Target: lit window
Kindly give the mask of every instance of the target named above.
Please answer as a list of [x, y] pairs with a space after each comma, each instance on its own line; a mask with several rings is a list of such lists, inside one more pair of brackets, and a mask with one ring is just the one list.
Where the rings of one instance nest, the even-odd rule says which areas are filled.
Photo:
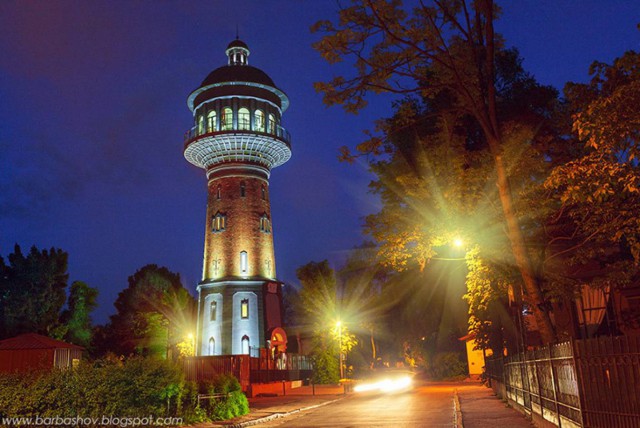
[[238, 110], [238, 128], [242, 130], [249, 130], [250, 128], [250, 113], [248, 109], [243, 107]]
[[259, 132], [264, 132], [265, 130], [265, 117], [263, 111], [259, 109], [255, 111], [255, 130]]
[[201, 114], [198, 118], [198, 135], [204, 133], [204, 118]]
[[213, 132], [217, 130], [217, 121], [216, 112], [214, 111], [210, 111], [207, 116], [207, 132]]
[[248, 336], [246, 335], [244, 335], [241, 340], [242, 354], [249, 354], [250, 346], [250, 340]]
[[248, 269], [248, 259], [247, 252], [245, 251], [241, 251], [240, 256], [241, 271], [244, 273], [246, 273]]
[[221, 130], [231, 130], [233, 127], [233, 112], [231, 108], [229, 107], [225, 107], [222, 112], [221, 119]]
[[240, 195], [241, 197], [245, 197], [246, 195], [246, 184], [243, 180], [240, 184]]
[[215, 353], [215, 341], [213, 337], [212, 336], [209, 340], [209, 355], [214, 355]]
[[271, 231], [271, 227], [269, 217], [265, 214], [263, 214], [260, 219], [260, 231], [266, 233], [270, 233]]
[[269, 114], [268, 117], [268, 127], [267, 132], [274, 134], [276, 133], [276, 120], [274, 115], [273, 114]]
[[249, 303], [248, 299], [245, 299], [241, 301], [241, 318], [245, 319], [249, 318]]
[[210, 321], [216, 321], [217, 313], [217, 303], [216, 301], [212, 301], [210, 304]]
[[219, 212], [213, 216], [212, 221], [212, 226], [211, 228], [212, 232], [220, 232], [225, 230], [226, 226], [226, 215], [223, 214]]

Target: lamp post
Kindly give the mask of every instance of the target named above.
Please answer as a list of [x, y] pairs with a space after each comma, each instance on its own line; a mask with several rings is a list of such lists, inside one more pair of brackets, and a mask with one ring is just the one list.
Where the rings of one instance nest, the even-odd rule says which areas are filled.
[[342, 352], [342, 346], [341, 321], [337, 321], [336, 325], [338, 329], [339, 345], [339, 361], [340, 375], [340, 379], [344, 379], [343, 373]]

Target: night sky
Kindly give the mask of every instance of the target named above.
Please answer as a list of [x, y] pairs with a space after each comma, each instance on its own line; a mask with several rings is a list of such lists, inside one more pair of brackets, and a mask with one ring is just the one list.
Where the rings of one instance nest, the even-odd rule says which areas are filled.
[[[270, 186], [278, 278], [296, 285], [295, 269], [308, 262], [329, 259], [338, 267], [349, 249], [363, 240], [360, 232], [363, 216], [378, 209], [377, 200], [366, 192], [369, 176], [364, 165], [338, 163], [338, 147], [360, 143], [374, 119], [391, 115], [390, 97], [372, 98], [370, 106], [358, 116], [346, 115], [340, 107], [326, 108], [311, 85], [350, 67], [327, 65], [310, 46], [319, 37], [308, 30], [316, 20], [335, 18], [338, 4], [332, 0], [170, 1], [0, 1], [0, 255], [6, 258], [17, 242], [26, 252], [30, 246], [61, 248], [69, 253], [70, 281], [81, 280], [101, 290], [95, 321], [105, 322], [118, 292], [127, 286], [127, 277], [146, 264], [155, 262], [181, 274], [185, 287], [194, 293], [201, 274], [206, 200], [205, 172], [189, 164], [182, 156], [183, 134], [193, 123], [185, 100], [211, 70], [226, 64], [225, 48], [238, 32], [251, 51], [248, 63], [264, 70], [289, 97], [291, 104], [282, 121], [292, 136], [292, 160], [272, 172]], [[640, 50], [640, 3], [629, 0], [521, 0], [506, 3], [496, 29], [506, 37], [507, 45], [519, 47], [525, 66], [540, 82], [560, 88], [568, 81], [587, 81], [587, 69], [593, 60], [609, 62], [629, 49]]]

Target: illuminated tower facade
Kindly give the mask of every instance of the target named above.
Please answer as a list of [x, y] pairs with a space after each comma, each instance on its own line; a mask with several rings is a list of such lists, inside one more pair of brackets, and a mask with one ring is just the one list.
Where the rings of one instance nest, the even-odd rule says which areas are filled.
[[237, 39], [229, 44], [225, 52], [228, 58], [227, 64], [212, 71], [189, 96], [187, 102], [194, 118], [194, 127], [185, 134], [184, 156], [191, 163], [205, 170], [208, 188], [202, 281], [198, 285], [199, 298], [196, 355], [256, 354], [258, 348], [276, 348], [280, 351], [286, 350], [286, 335], [282, 327], [282, 284], [276, 280], [276, 274], [270, 204], [269, 178], [272, 169], [285, 163], [291, 156], [289, 133], [281, 126], [282, 113], [288, 108], [289, 100], [266, 73], [248, 64], [249, 50], [245, 43]]

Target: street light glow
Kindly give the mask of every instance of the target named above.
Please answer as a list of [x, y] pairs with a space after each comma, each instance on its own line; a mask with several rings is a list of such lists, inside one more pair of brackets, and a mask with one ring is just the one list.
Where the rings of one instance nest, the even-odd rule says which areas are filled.
[[463, 247], [464, 243], [464, 241], [460, 238], [455, 238], [453, 242], [454, 246], [459, 248]]

